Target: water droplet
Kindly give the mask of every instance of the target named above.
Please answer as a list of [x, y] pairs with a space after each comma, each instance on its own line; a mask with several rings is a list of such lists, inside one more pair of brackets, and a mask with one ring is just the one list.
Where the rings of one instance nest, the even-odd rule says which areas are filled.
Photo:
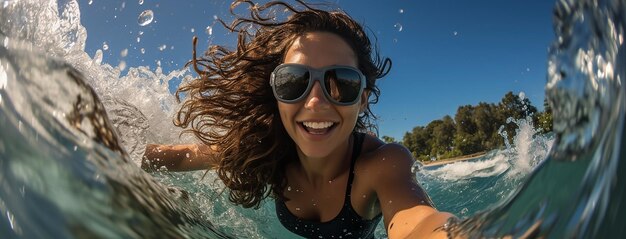
[[76, 144], [73, 148], [73, 151], [77, 151], [77, 147], [78, 148]]
[[296, 211], [300, 211], [301, 209], [298, 207], [296, 207]]
[[105, 51], [109, 49], [109, 47], [107, 43], [108, 42], [103, 42], [102, 50], [103, 49]]
[[392, 200], [388, 200], [390, 201], [387, 203], [391, 204], [392, 202]]
[[125, 61], [121, 61], [118, 66], [119, 69], [123, 71], [126, 67], [126, 63]]
[[193, 28], [191, 28], [191, 32], [194, 33], [195, 31], [195, 29]]
[[89, 0], [88, 5], [91, 5], [93, 2], [93, 0]]
[[188, 153], [186, 153], [186, 158], [189, 158], [190, 156], [190, 154]]
[[161, 45], [158, 49], [161, 51], [165, 50], [167, 47], [164, 43], [163, 45]]
[[211, 26], [207, 26], [206, 28], [206, 32], [208, 35], [212, 35], [212, 27]]
[[143, 31], [139, 31], [139, 34], [140, 36], [144, 34], [144, 32]]
[[405, 12], [404, 11], [403, 9], [399, 9], [399, 13], [401, 14]]
[[456, 32], [455, 30], [453, 33], [454, 36], [457, 36], [458, 34], [457, 30]]
[[122, 50], [120, 54], [121, 57], [126, 57], [128, 53], [128, 49], [127, 48], [123, 50]]
[[138, 4], [139, 2], [139, 5], [142, 5], [144, 2], [144, 0], [139, 0]]
[[366, 198], [366, 195], [361, 196], [364, 198]]
[[141, 39], [142, 38], [138, 37], [136, 39], [137, 43], [140, 43]]
[[93, 57], [93, 61], [96, 65], [100, 65], [102, 62], [102, 50], [98, 49], [97, 51], [96, 49], [96, 53]]
[[142, 49], [140, 50], [142, 54], [145, 54], [145, 49], [144, 48], [140, 48]]
[[213, 15], [213, 19], [216, 20], [218, 19], [217, 15]]
[[397, 31], [401, 32], [403, 29], [402, 25], [400, 23], [396, 23], [395, 25], [394, 23], [394, 27]]
[[468, 210], [467, 208], [463, 208], [461, 211], [461, 214], [467, 214]]
[[290, 186], [288, 186], [287, 190], [290, 191], [292, 190]]
[[139, 15], [138, 20], [138, 24], [141, 26], [145, 26], [149, 24], [153, 21], [154, 17], [154, 12], [153, 14], [152, 10], [145, 10]]
[[393, 40], [393, 43], [397, 43], [398, 41], [397, 37], [396, 39], [395, 37]]

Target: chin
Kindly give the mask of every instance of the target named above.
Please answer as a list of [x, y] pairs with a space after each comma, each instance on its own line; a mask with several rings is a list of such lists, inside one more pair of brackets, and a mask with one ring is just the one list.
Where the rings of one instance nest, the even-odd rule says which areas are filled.
[[330, 153], [330, 147], [326, 146], [327, 145], [323, 146], [320, 145], [320, 147], [310, 146], [306, 147], [299, 147], [301, 153], [308, 158], [322, 158], [327, 157]]

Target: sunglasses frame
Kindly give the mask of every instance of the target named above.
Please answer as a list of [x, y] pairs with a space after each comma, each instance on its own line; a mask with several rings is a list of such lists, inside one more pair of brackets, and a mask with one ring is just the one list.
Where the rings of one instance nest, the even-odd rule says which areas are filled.
[[[320, 68], [314, 68], [306, 65], [290, 63], [278, 65], [271, 74], [270, 79], [270, 84], [272, 88], [275, 98], [280, 101], [286, 103], [296, 103], [306, 98], [310, 93], [316, 80], [319, 82], [325, 97], [330, 102], [336, 105], [343, 106], [347, 106], [352, 105], [358, 102], [366, 86], [366, 78], [361, 71], [357, 68], [349, 66], [337, 65], [333, 65]], [[349, 102], [341, 102], [337, 101], [330, 96], [329, 92], [324, 83], [325, 78], [324, 77], [327, 71], [333, 69], [345, 69], [354, 70], [359, 76], [360, 81], [360, 85], [358, 93], [356, 98]], [[275, 77], [276, 77], [275, 72], [283, 68], [293, 66], [301, 67], [305, 69], [309, 72], [309, 77], [306, 90], [298, 97], [292, 100], [286, 100], [279, 97], [277, 91], [276, 92]]]

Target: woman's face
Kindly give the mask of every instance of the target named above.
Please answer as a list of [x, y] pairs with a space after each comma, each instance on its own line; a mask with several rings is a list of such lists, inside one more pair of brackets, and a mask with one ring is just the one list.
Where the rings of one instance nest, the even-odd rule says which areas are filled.
[[[360, 110], [364, 109], [367, 99], [367, 93], [363, 93], [358, 102], [348, 106], [336, 106], [325, 97], [320, 84], [316, 81], [308, 96], [302, 101], [295, 103], [285, 103], [278, 101], [278, 107], [283, 124], [286, 130], [298, 147], [299, 155], [311, 158], [320, 158], [327, 157], [340, 146], [346, 145], [348, 139], [355, 126]], [[283, 63], [295, 63], [317, 68], [333, 65], [351, 66], [357, 68], [357, 58], [350, 46], [340, 37], [332, 33], [320, 32], [312, 32], [297, 38], [287, 52]]]

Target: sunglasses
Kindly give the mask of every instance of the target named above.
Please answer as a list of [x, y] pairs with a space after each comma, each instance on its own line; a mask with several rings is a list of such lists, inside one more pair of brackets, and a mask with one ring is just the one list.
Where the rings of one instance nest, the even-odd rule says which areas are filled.
[[276, 99], [285, 103], [295, 103], [304, 99], [310, 93], [315, 81], [319, 81], [322, 89], [327, 100], [336, 105], [345, 106], [355, 104], [359, 99], [366, 85], [366, 77], [356, 68], [348, 66], [331, 66], [320, 68], [312, 68], [305, 65], [295, 64], [281, 64], [271, 73], [270, 82]]

